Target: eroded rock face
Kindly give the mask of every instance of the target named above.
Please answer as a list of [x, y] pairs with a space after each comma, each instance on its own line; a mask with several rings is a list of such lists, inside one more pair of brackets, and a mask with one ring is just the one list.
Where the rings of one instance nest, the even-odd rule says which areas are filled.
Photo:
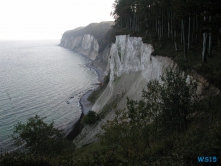
[[[102, 132], [101, 126], [107, 123], [108, 120], [112, 120], [115, 116], [115, 110], [120, 109], [126, 108], [126, 97], [135, 100], [140, 100], [142, 95], [142, 90], [146, 88], [146, 84], [150, 81], [155, 79], [161, 81], [161, 77], [167, 67], [175, 67], [176, 65], [171, 59], [167, 57], [157, 56], [150, 56], [153, 51], [153, 47], [149, 44], [142, 43], [142, 38], [138, 37], [132, 37], [123, 35], [121, 36], [116, 36], [116, 42], [109, 47], [106, 48], [96, 59], [93, 63], [94, 66], [101, 69], [107, 73], [110, 72], [110, 80], [108, 85], [102, 94], [95, 103], [91, 109], [99, 113], [103, 111], [108, 107], [110, 108], [104, 118], [96, 124], [89, 126], [84, 127], [81, 133], [75, 138], [74, 143], [79, 147], [83, 146], [83, 145], [99, 141], [97, 134]], [[193, 75], [187, 77], [198, 78], [198, 92], [201, 93], [203, 86], [208, 86], [206, 81], [200, 77], [196, 74], [191, 74]], [[112, 108], [113, 104], [112, 103], [116, 97], [117, 104], [117, 108]], [[220, 92], [214, 88], [210, 88], [213, 94]], [[88, 35], [86, 42], [93, 41]]]
[[99, 54], [93, 62], [92, 65], [101, 70], [104, 71], [105, 75], [109, 75], [108, 74], [110, 70], [109, 66], [110, 58], [110, 46], [107, 46], [104, 50], [104, 51]]
[[85, 55], [89, 58], [93, 60], [95, 60], [98, 55], [99, 45], [97, 39], [93, 36], [89, 34], [85, 34], [84, 36], [79, 36], [75, 38], [62, 38], [61, 43], [60, 45], [66, 48], [70, 49], [79, 53]]
[[166, 57], [156, 56], [151, 56], [153, 49], [152, 45], [148, 44], [144, 44], [141, 37], [131, 37], [123, 35], [124, 36], [117, 36], [116, 39], [116, 43], [112, 44], [110, 52], [111, 61], [110, 59], [110, 87], [115, 77], [119, 77], [123, 75], [124, 74], [128, 74], [131, 72], [136, 72], [140, 71], [143, 77], [147, 82], [154, 79], [160, 80], [160, 76], [162, 75], [165, 68], [169, 66], [173, 66], [174, 64], [172, 60]]
[[85, 34], [83, 38], [82, 44], [82, 48], [85, 49], [92, 49], [96, 51], [98, 51], [99, 48], [97, 40], [91, 35], [89, 34]]
[[82, 40], [82, 36], [78, 36], [80, 37], [73, 38], [71, 44], [72, 42], [71, 47], [71, 48], [69, 49], [74, 50], [77, 48], [81, 46]]
[[108, 59], [107, 65], [109, 66], [104, 69], [108, 69], [110, 73], [110, 80], [108, 85], [106, 89], [93, 106], [92, 110], [96, 111], [97, 113], [102, 112], [105, 105], [111, 107], [112, 107], [111, 101], [114, 101], [115, 96], [121, 96], [117, 100], [118, 104], [116, 108], [109, 111], [104, 119], [95, 125], [85, 127], [81, 133], [74, 141], [78, 145], [76, 146], [80, 147], [85, 144], [92, 143], [98, 141], [97, 134], [102, 131], [101, 126], [105, 124], [107, 120], [112, 120], [115, 116], [115, 110], [119, 109], [126, 108], [126, 97], [129, 97], [131, 99], [137, 100], [141, 99], [142, 93], [143, 88], [145, 88], [148, 81], [155, 79], [160, 80], [160, 77], [163, 73], [166, 67], [174, 65], [173, 61], [169, 58], [158, 56], [150, 56], [153, 51], [153, 47], [149, 44], [145, 44], [142, 42], [142, 38], [136, 37], [131, 37], [124, 35], [116, 37], [116, 41], [109, 49], [109, 56], [107, 52], [102, 54], [107, 58], [104, 58], [96, 59], [96, 68], [104, 60]]

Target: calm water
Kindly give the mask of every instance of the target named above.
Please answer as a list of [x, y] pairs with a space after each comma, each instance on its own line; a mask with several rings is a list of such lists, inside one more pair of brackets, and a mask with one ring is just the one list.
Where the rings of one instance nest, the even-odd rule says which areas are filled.
[[81, 96], [87, 91], [94, 88], [93, 84], [97, 82], [96, 72], [84, 66], [91, 61], [78, 54], [70, 51], [64, 48], [57, 46], [59, 43], [58, 39], [52, 41], [0, 41], [0, 147], [4, 150], [10, 151], [14, 148], [11, 145], [11, 135], [13, 132], [13, 126], [20, 121], [24, 123], [26, 122], [28, 118], [37, 114], [42, 117], [46, 117], [46, 121], [50, 122], [54, 121], [56, 127], [65, 129], [65, 132], [68, 133], [76, 120], [79, 119], [81, 113], [78, 102]]

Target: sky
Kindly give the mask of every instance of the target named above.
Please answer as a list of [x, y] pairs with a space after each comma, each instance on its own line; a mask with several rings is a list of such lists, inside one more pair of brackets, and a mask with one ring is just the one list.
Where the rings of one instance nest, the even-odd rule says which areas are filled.
[[0, 40], [28, 40], [51, 39], [60, 39], [62, 34], [67, 30], [70, 30], [78, 27], [85, 26], [91, 23], [105, 21], [114, 21], [113, 17], [109, 15], [113, 9], [112, 7], [114, 0], [1, 0], [0, 5]]

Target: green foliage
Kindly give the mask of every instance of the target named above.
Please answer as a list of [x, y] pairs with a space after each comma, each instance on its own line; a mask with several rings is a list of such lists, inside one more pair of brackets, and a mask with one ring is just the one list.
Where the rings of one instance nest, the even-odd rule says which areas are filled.
[[6, 154], [0, 158], [0, 165], [3, 166], [51, 166], [50, 161], [46, 158], [43, 157], [30, 155], [26, 153], [9, 153], [11, 154]]
[[120, 110], [116, 111], [116, 116], [113, 121], [108, 122], [107, 124], [103, 126], [104, 134], [100, 135], [101, 141], [104, 145], [115, 146], [121, 149], [121, 152], [125, 158], [129, 161], [134, 160], [139, 163], [138, 158], [143, 157], [143, 153], [144, 154], [151, 150], [150, 143], [151, 142], [150, 137], [156, 133], [156, 128], [153, 129], [150, 124], [159, 112], [158, 113], [159, 105], [156, 103], [159, 103], [158, 96], [159, 98], [159, 91], [160, 85], [156, 80], [147, 84], [148, 91], [143, 90], [143, 96], [142, 100], [138, 101], [131, 100], [127, 98], [127, 107], [128, 111], [124, 110]]
[[145, 128], [139, 128], [141, 127], [128, 121], [128, 113], [124, 110], [119, 110], [121, 111], [116, 111], [116, 116], [113, 121], [108, 122], [107, 124], [102, 127], [102, 128], [105, 132], [104, 134], [100, 135], [99, 136], [101, 140], [101, 143], [107, 146], [115, 147], [120, 149], [120, 152], [124, 158], [128, 160], [134, 158], [136, 158], [146, 151], [149, 147], [149, 143], [147, 135], [149, 133], [144, 134]]
[[[116, 116], [113, 121], [110, 121], [102, 127], [104, 133], [99, 135], [101, 142], [106, 146], [116, 147], [120, 149], [119, 151], [124, 159], [130, 163], [136, 163], [139, 165], [153, 163], [157, 164], [166, 162], [165, 158], [161, 158], [161, 160], [155, 159], [165, 153], [170, 153], [170, 152], [174, 145], [174, 138], [178, 139], [176, 132], [187, 130], [188, 128], [190, 116], [196, 109], [196, 103], [197, 99], [196, 90], [197, 84], [189, 78], [187, 79], [187, 75], [178, 69], [174, 71], [172, 68], [167, 68], [164, 74], [161, 78], [163, 82], [161, 85], [157, 80], [150, 81], [147, 85], [147, 90], [142, 90], [142, 99], [138, 101], [131, 100], [127, 98], [127, 110], [120, 110], [116, 111]], [[173, 161], [167, 162], [175, 166], [178, 162], [177, 158]], [[167, 138], [164, 137], [166, 133]]]
[[14, 145], [18, 147], [22, 145], [24, 145], [27, 152], [36, 155], [52, 155], [50, 156], [61, 154], [72, 152], [74, 151], [74, 144], [63, 139], [62, 136], [62, 131], [57, 129], [53, 127], [53, 122], [49, 124], [48, 124], [44, 122], [44, 118], [42, 118], [37, 115], [33, 117], [29, 118], [27, 123], [25, 124], [20, 123], [20, 122], [16, 125], [15, 126], [14, 133], [12, 136], [14, 141]]
[[164, 82], [161, 88], [161, 93], [162, 107], [161, 122], [163, 126], [169, 130], [183, 130], [187, 129], [188, 121], [189, 123], [188, 116], [194, 111], [195, 107], [195, 103], [197, 99], [197, 95], [196, 93], [197, 87], [197, 83], [189, 79], [189, 83], [186, 82], [187, 79], [187, 75], [179, 70], [180, 69], [173, 71], [173, 69], [171, 68], [167, 68], [165, 72], [164, 76], [161, 77], [162, 81]]
[[96, 122], [100, 119], [96, 112], [92, 111], [89, 111], [85, 116], [84, 121], [85, 123], [91, 125], [89, 124], [94, 124]]

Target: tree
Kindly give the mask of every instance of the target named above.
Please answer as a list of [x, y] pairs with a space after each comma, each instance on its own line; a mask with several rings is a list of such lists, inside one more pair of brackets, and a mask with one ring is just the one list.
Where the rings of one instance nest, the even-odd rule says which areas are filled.
[[85, 123], [88, 124], [94, 124], [98, 119], [99, 121], [99, 117], [96, 112], [92, 111], [89, 111], [87, 115], [85, 117]]
[[101, 128], [104, 130], [104, 133], [99, 135], [100, 140], [101, 138], [101, 143], [107, 146], [114, 147], [115, 147], [120, 150], [123, 156], [126, 160], [130, 160], [138, 158], [146, 151], [148, 151], [150, 147], [149, 144], [149, 134], [146, 129], [147, 126], [144, 126], [140, 127], [140, 125], [135, 121], [130, 121], [130, 119], [128, 115], [128, 112], [124, 110], [120, 110], [116, 111], [116, 116], [113, 121], [110, 121]]
[[12, 136], [14, 143], [15, 146], [19, 147], [23, 145], [27, 151], [27, 152], [31, 153], [35, 155], [53, 155], [62, 154], [75, 151], [74, 150], [74, 144], [63, 139], [62, 136], [62, 130], [57, 129], [53, 127], [53, 122], [49, 124], [48, 124], [43, 121], [46, 118], [41, 118], [40, 116], [36, 115], [33, 117], [29, 118], [27, 123], [23, 125], [20, 121], [17, 125], [15, 125], [14, 133]]
[[155, 81], [152, 81], [147, 84], [147, 90], [143, 90], [142, 100], [136, 101], [127, 98], [127, 109], [121, 110], [116, 110], [116, 116], [113, 121], [110, 121], [102, 127], [104, 133], [98, 136], [101, 138], [101, 142], [106, 145], [111, 146], [115, 146], [121, 149], [123, 154], [126, 159], [130, 160], [135, 159], [135, 160], [142, 156], [146, 152], [147, 152], [151, 149], [150, 142], [151, 136], [156, 138], [157, 124], [157, 120], [155, 125], [154, 132], [150, 128], [150, 123], [156, 118], [160, 112], [159, 90], [160, 86], [159, 82]]
[[197, 88], [197, 83], [195, 82], [190, 78], [188, 83], [187, 80], [188, 78], [186, 74], [182, 72], [179, 69], [174, 71], [173, 70], [172, 68], [167, 68], [164, 75], [161, 78], [164, 83], [163, 84], [161, 88], [161, 92], [162, 108], [161, 120], [162, 126], [168, 130], [174, 130], [178, 131], [187, 129], [188, 123], [189, 122], [188, 117], [194, 110], [196, 101], [198, 96], [197, 96], [196, 92]]

